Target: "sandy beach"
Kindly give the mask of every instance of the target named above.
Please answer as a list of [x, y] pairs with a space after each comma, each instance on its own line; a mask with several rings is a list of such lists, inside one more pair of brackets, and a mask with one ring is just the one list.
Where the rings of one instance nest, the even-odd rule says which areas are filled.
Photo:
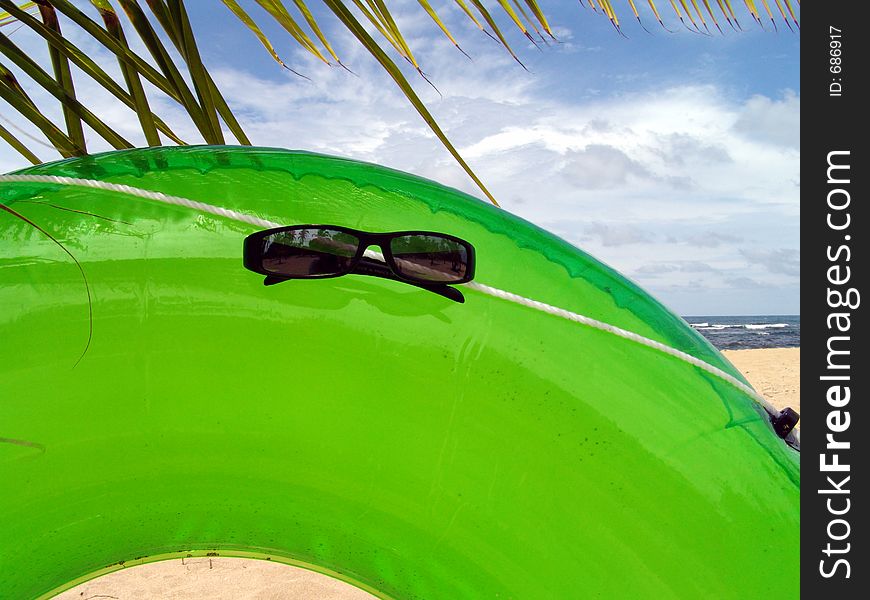
[[56, 600], [81, 600], [101, 598], [120, 600], [370, 600], [375, 597], [344, 582], [299, 568], [266, 561], [231, 558], [192, 558], [183, 560], [172, 560], [138, 566], [115, 572], [83, 584], [56, 596]]
[[[81, 585], [57, 596], [58, 600], [83, 600], [89, 598], [112, 598], [116, 600], [197, 600], [206, 598], [217, 600], [364, 600], [374, 598], [365, 592], [339, 581], [301, 569], [268, 562], [228, 558], [199, 558], [182, 561], [167, 561], [125, 569]], [[724, 351], [725, 356], [742, 372], [754, 387], [780, 409], [787, 405], [800, 412], [800, 348], [777, 348], [730, 351]]]
[[722, 351], [727, 359], [744, 374], [753, 387], [778, 408], [790, 407], [800, 413], [800, 348], [772, 348], [729, 351]]

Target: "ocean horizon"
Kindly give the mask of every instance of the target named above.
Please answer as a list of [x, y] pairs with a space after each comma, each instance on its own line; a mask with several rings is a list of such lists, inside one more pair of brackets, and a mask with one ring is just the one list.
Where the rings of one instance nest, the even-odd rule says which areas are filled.
[[700, 333], [718, 349], [725, 350], [800, 347], [800, 315], [762, 315], [742, 316], [702, 315], [700, 316], [686, 316], [682, 317], [691, 327]]

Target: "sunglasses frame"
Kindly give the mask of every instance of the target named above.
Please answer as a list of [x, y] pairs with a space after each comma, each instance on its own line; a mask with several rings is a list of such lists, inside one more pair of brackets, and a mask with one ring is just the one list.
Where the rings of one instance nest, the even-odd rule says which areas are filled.
[[[398, 280], [424, 286], [456, 285], [469, 282], [474, 278], [475, 264], [475, 251], [473, 245], [467, 241], [452, 235], [431, 231], [416, 230], [380, 233], [371, 233], [342, 226], [319, 224], [306, 224], [280, 227], [257, 232], [246, 237], [244, 241], [244, 266], [249, 270], [270, 277], [284, 279], [322, 279], [338, 277], [354, 273], [355, 269], [362, 263], [382, 264], [372, 260], [365, 260], [364, 253], [370, 246], [378, 246], [390, 271]], [[356, 253], [351, 259], [346, 269], [334, 274], [314, 275], [290, 275], [269, 271], [263, 268], [264, 242], [265, 238], [279, 233], [306, 229], [324, 229], [342, 232], [355, 236], [360, 242]], [[392, 254], [390, 243], [395, 238], [415, 235], [438, 237], [458, 243], [466, 249], [466, 272], [461, 279], [446, 281], [436, 281], [411, 277], [401, 273]]]

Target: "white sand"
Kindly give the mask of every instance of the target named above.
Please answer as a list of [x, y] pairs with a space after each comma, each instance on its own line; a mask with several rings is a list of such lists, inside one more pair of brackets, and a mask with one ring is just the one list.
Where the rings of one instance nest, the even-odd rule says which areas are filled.
[[728, 351], [723, 352], [727, 359], [744, 374], [754, 388], [779, 409], [788, 406], [800, 413], [800, 348], [775, 348], [773, 349], [759, 349]]
[[57, 596], [55, 600], [86, 600], [90, 599], [141, 600], [372, 600], [373, 596], [346, 583], [303, 569], [266, 561], [231, 558], [191, 558], [183, 560], [173, 560], [136, 566], [112, 573], [80, 585]]

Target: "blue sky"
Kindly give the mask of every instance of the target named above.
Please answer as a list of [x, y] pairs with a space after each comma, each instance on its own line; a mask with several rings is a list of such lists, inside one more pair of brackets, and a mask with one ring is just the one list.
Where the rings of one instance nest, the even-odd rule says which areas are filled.
[[[724, 24], [725, 35], [704, 36], [684, 30], [660, 2], [672, 35], [647, 18], [651, 36], [636, 25], [625, 2], [622, 17], [627, 39], [618, 35], [604, 18], [572, 1], [541, 1], [561, 43], [537, 49], [504, 20], [504, 30], [529, 71], [522, 70], [503, 49], [477, 30], [451, 2], [432, 2], [473, 62], [451, 46], [414, 0], [390, 2], [405, 36], [440, 96], [409, 69], [408, 76], [444, 130], [506, 209], [557, 233], [631, 277], [680, 314], [799, 314], [799, 36], [780, 26], [780, 32], [764, 31], [739, 12], [745, 32], [737, 34]], [[313, 80], [304, 80], [279, 67], [219, 2], [187, 2], [206, 62], [255, 144], [303, 149], [353, 157], [402, 169], [480, 195], [379, 66], [327, 14], [321, 23], [342, 59], [358, 76], [326, 66], [300, 50], [266, 16], [260, 19], [284, 61]], [[78, 94], [124, 134], [136, 140], [135, 123], [96, 87], [82, 82]], [[196, 140], [195, 133], [169, 101], [156, 96], [155, 105], [187, 140]], [[0, 146], [0, 171], [25, 165], [10, 149]], [[113, 62], [84, 37], [80, 43], [114, 71]], [[241, 2], [254, 15], [264, 15], [252, 2]], [[27, 48], [26, 31], [12, 38]], [[0, 104], [0, 114], [12, 119], [12, 111]]]

